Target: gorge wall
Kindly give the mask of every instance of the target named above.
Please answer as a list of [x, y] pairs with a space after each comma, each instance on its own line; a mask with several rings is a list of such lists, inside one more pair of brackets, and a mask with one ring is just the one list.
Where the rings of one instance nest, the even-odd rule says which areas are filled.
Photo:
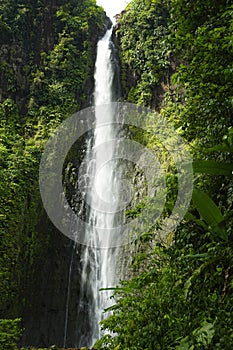
[[[0, 4], [1, 23], [0, 55], [1, 145], [3, 152], [1, 175], [2, 181], [1, 244], [2, 256], [0, 264], [5, 277], [0, 283], [1, 298], [1, 318], [12, 318], [21, 317], [24, 330], [20, 345], [48, 346], [52, 344], [63, 345], [68, 280], [72, 249], [72, 242], [56, 230], [45, 213], [40, 198], [38, 184], [38, 173], [40, 156], [47, 139], [59, 123], [74, 112], [91, 104], [92, 100], [94, 69], [97, 42], [111, 24], [104, 11], [91, 0], [81, 1], [71, 1], [55, 0], [47, 2], [42, 0], [30, 1], [8, 1]], [[67, 328], [67, 346], [73, 346], [72, 340], [76, 326], [73, 322], [76, 318], [80, 276], [74, 272], [70, 293], [70, 310]], [[79, 257], [75, 253], [72, 271], [78, 271]]]

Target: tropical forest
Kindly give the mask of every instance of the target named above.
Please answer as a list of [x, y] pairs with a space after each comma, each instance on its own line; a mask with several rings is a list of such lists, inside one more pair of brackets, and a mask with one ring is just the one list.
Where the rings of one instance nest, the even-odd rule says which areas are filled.
[[[0, 229], [0, 350], [68, 349], [131, 350], [233, 350], [233, 6], [231, 0], [131, 0], [112, 21], [96, 0], [0, 0], [0, 190], [1, 194]], [[52, 171], [64, 148], [68, 150], [59, 174]], [[111, 236], [111, 232], [125, 236], [127, 230], [127, 239], [118, 244]], [[60, 206], [72, 208], [72, 216], [60, 216]], [[59, 175], [62, 179], [63, 192], [55, 196]], [[117, 109], [117, 119], [105, 119]], [[55, 198], [49, 210], [44, 197], [49, 201]], [[124, 160], [116, 160], [118, 150]], [[73, 140], [77, 127], [80, 137]], [[67, 235], [60, 227], [69, 226]], [[69, 124], [75, 115], [76, 125]], [[132, 147], [136, 155], [130, 155]]]

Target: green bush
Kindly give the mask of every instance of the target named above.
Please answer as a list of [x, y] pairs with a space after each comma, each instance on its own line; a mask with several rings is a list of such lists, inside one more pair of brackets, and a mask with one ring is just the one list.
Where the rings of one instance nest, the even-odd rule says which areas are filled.
[[0, 346], [1, 350], [17, 350], [17, 342], [19, 339], [21, 335], [22, 331], [20, 327], [21, 319], [13, 319], [15, 320], [7, 319], [0, 319]]

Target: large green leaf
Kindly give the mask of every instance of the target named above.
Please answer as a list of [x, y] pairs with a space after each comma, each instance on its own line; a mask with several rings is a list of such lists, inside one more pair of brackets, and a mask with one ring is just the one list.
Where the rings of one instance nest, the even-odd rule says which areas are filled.
[[212, 175], [218, 175], [233, 176], [233, 164], [231, 163], [225, 163], [219, 162], [212, 160], [198, 160], [193, 162], [193, 169], [194, 173], [202, 173]]
[[217, 234], [218, 237], [225, 240], [227, 239], [227, 235], [226, 230], [223, 224], [224, 222], [224, 218], [219, 208], [218, 207], [208, 195], [202, 191], [195, 189], [194, 188], [193, 193], [192, 200], [194, 205], [203, 219], [211, 228], [213, 232], [213, 233]]

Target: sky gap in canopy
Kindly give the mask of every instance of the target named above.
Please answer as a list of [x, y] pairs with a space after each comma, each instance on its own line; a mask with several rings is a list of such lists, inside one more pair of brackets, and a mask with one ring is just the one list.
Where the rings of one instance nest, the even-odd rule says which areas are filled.
[[111, 19], [113, 22], [113, 23], [115, 22], [114, 17], [117, 13], [118, 14], [125, 9], [125, 8], [130, 1], [131, 0], [97, 0], [97, 5], [102, 6], [107, 14]]

